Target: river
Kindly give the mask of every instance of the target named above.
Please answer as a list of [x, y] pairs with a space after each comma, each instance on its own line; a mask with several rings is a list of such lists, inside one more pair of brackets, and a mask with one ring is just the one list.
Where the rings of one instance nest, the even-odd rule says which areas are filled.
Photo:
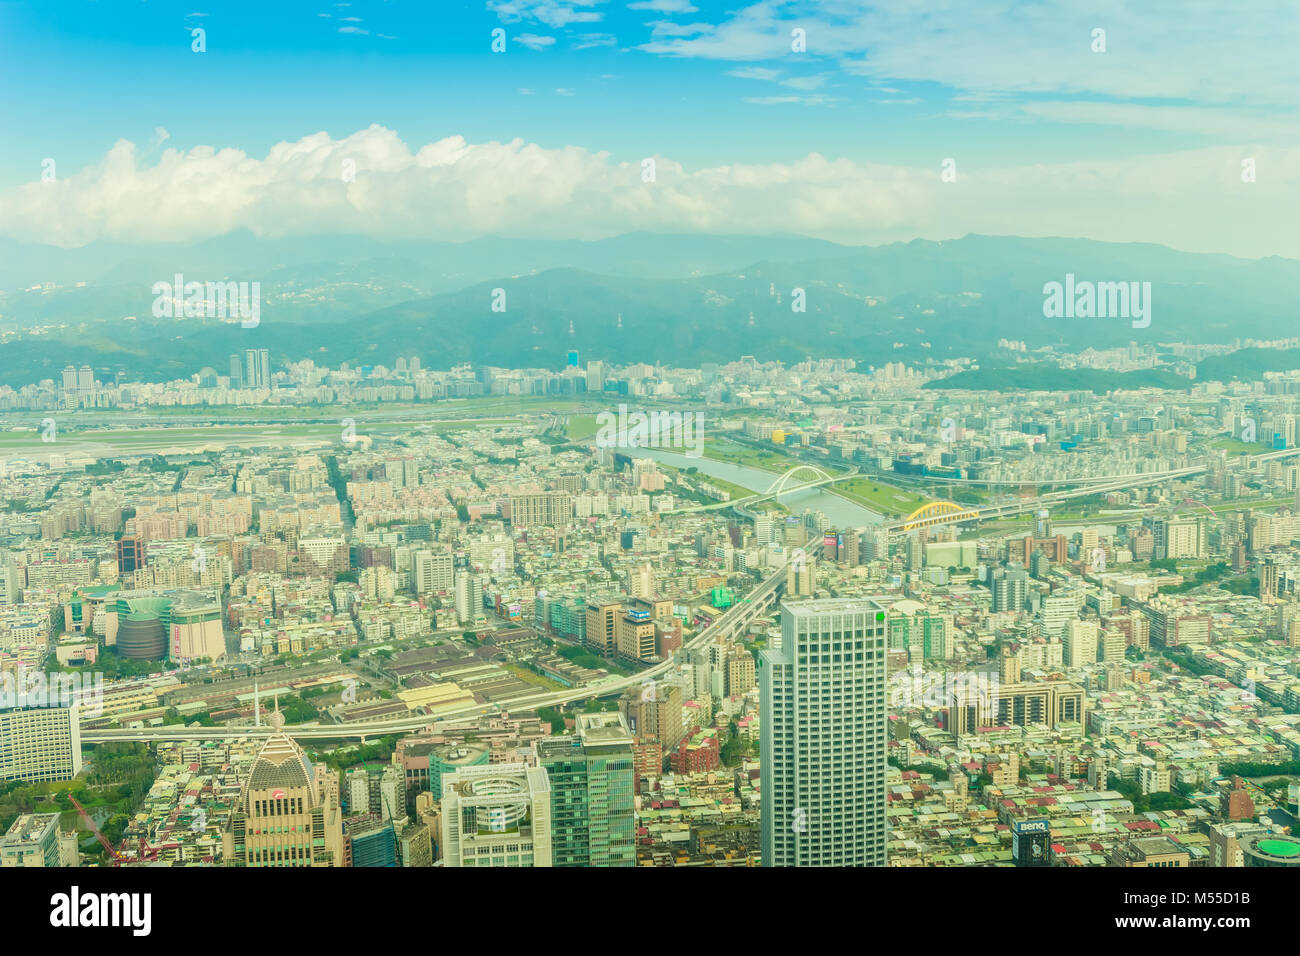
[[[634, 450], [618, 449], [624, 453], [633, 453], [637, 457], [646, 457], [682, 469], [693, 467], [702, 473], [728, 481], [759, 492], [765, 492], [779, 476], [760, 469], [701, 457], [697, 458], [653, 448], [638, 448]], [[883, 519], [880, 515], [856, 503], [820, 488], [814, 488], [781, 496], [780, 502], [797, 516], [809, 509], [822, 512], [835, 529], [867, 526], [882, 523]]]

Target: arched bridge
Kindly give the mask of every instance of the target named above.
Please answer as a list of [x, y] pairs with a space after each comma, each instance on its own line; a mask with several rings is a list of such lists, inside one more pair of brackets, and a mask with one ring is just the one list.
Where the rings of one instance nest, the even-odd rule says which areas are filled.
[[929, 526], [978, 519], [980, 512], [949, 501], [938, 501], [927, 504], [916, 510], [902, 522], [902, 530], [907, 531]]
[[[837, 480], [835, 476], [813, 466], [800, 464], [790, 469], [774, 481], [766, 490], [765, 495], [779, 498], [783, 494], [788, 491], [794, 491]], [[796, 476], [800, 475], [806, 476], [801, 482]], [[787, 487], [792, 483], [796, 484], [794, 488]]]
[[739, 508], [743, 513], [745, 505], [749, 505], [797, 492], [854, 478], [860, 476], [855, 471], [832, 475], [814, 466], [801, 464], [790, 469], [772, 482], [764, 493], [708, 504], [675, 509], [667, 513], [676, 514], [727, 508]]

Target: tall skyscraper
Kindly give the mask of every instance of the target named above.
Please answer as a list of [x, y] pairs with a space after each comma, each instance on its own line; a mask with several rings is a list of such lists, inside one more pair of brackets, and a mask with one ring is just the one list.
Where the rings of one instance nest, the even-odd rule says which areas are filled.
[[843, 599], [783, 602], [781, 646], [763, 651], [760, 663], [762, 778], [762, 857], [764, 866], [881, 866], [886, 861], [886, 615], [882, 606], [871, 600]]
[[475, 615], [475, 601], [477, 597], [475, 585], [472, 574], [468, 570], [457, 572], [454, 577], [455, 595], [455, 605], [458, 622], [463, 623], [472, 621]]
[[225, 861], [229, 866], [331, 867], [343, 865], [343, 830], [337, 775], [321, 764], [313, 765], [299, 746], [284, 731], [284, 717], [278, 710], [269, 717], [273, 730], [255, 759], [223, 834]]
[[633, 738], [622, 715], [618, 713], [579, 714], [576, 719], [577, 736], [555, 736], [536, 741], [538, 764], [546, 770], [551, 789], [552, 855], [554, 866], [635, 866], [634, 775]]
[[[271, 382], [269, 354], [269, 349], [250, 349], [244, 351], [243, 386], [251, 388], [270, 388]], [[232, 355], [232, 371], [234, 357]]]

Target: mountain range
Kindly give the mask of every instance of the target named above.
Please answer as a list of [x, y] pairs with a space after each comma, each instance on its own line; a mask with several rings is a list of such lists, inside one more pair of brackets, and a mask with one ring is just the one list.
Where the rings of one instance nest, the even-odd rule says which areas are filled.
[[[0, 381], [16, 386], [56, 376], [68, 364], [91, 364], [100, 380], [185, 377], [208, 365], [223, 373], [229, 353], [247, 347], [270, 348], [273, 364], [310, 357], [320, 364], [385, 364], [412, 354], [434, 369], [467, 362], [513, 367], [559, 367], [570, 348], [586, 359], [695, 366], [752, 355], [761, 360], [798, 361], [808, 357], [851, 357], [864, 366], [973, 357], [985, 367], [1008, 361], [996, 345], [1004, 338], [1071, 351], [1136, 343], [1219, 343], [1293, 336], [1300, 292], [1300, 261], [1274, 257], [1256, 260], [1181, 252], [1160, 246], [1071, 239], [972, 236], [941, 242], [920, 240], [875, 247], [855, 247], [793, 236], [765, 237], [633, 234], [592, 242], [488, 239], [465, 243], [383, 242], [353, 237], [262, 240], [245, 233], [188, 245], [151, 246], [98, 243], [72, 250], [0, 240]], [[246, 330], [236, 320], [154, 318], [152, 286], [180, 272], [187, 281], [256, 281], [261, 283], [261, 324]], [[1151, 282], [1151, 325], [1136, 329], [1127, 318], [1044, 318], [1044, 284], [1065, 281], [1067, 273], [1087, 282]], [[1251, 376], [1251, 363], [1219, 363], [1225, 374]], [[1264, 364], [1277, 364], [1279, 352], [1265, 352]]]

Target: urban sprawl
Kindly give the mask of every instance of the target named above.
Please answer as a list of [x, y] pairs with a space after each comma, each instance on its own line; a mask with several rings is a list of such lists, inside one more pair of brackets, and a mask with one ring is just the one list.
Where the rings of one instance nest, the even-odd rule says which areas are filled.
[[[1259, 382], [1096, 393], [1072, 389], [964, 392], [942, 386], [970, 360], [865, 367], [850, 360], [738, 361], [693, 369], [582, 360], [575, 349], [553, 369], [427, 368], [411, 355], [384, 365], [329, 368], [248, 348], [180, 382], [105, 382], [88, 366], [0, 394], [0, 865], [455, 866], [1300, 866], [1300, 467], [1300, 373], [1271, 373]], [[1072, 356], [1075, 366], [1125, 371], [1156, 366], [1155, 348], [1135, 345]], [[1176, 345], [1174, 372], [1217, 350]]]

